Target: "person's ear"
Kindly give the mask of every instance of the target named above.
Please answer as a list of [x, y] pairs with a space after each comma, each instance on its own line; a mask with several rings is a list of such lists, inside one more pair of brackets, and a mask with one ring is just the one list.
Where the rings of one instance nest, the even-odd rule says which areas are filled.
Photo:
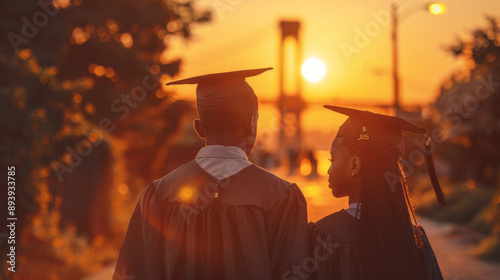
[[355, 156], [351, 158], [351, 174], [352, 176], [356, 176], [360, 171], [361, 167], [361, 161], [360, 157], [356, 156]]
[[255, 120], [256, 116], [254, 115], [253, 114], [249, 122], [246, 122], [245, 127], [245, 131], [246, 135], [250, 135], [251, 136], [255, 135], [257, 129], [256, 125], [256, 121]]
[[253, 115], [251, 119], [251, 129], [252, 135], [255, 135], [257, 130], [257, 120], [258, 116], [254, 115]]
[[201, 139], [205, 139], [206, 138], [206, 134], [204, 129], [203, 127], [200, 119], [195, 119], [193, 122], [193, 126], [197, 134]]

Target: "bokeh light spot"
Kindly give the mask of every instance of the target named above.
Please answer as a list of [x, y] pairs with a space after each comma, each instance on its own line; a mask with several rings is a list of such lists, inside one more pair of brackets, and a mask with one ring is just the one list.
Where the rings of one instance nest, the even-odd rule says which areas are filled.
[[81, 103], [82, 99], [82, 96], [79, 94], [75, 94], [73, 97], [73, 101], [78, 104]]
[[194, 190], [192, 186], [186, 185], [188, 186], [183, 186], [179, 191], [178, 195], [179, 199], [183, 202], [188, 203], [192, 202], [194, 199], [195, 194]]

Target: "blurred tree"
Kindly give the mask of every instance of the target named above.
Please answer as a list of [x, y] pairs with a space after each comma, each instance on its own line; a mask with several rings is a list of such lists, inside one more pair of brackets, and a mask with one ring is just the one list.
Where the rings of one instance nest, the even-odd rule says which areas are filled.
[[[55, 206], [57, 202], [54, 195], [57, 185], [72, 168], [69, 164], [78, 161], [68, 150], [82, 154], [105, 139], [108, 134], [119, 137], [129, 129], [120, 122], [127, 117], [156, 106], [168, 94], [162, 90], [161, 80], [178, 72], [181, 60], [169, 58], [168, 51], [169, 38], [177, 36], [187, 39], [191, 37], [192, 24], [208, 22], [211, 16], [210, 12], [197, 10], [191, 1], [161, 0], [145, 0], [100, 1], [96, 0], [20, 1], [9, 0], [0, 2], [0, 35], [4, 38], [0, 45], [0, 109], [2, 113], [0, 117], [0, 158], [4, 176], [8, 165], [16, 166], [16, 216], [19, 217], [17, 232], [21, 236], [23, 226], [29, 222], [32, 214]], [[0, 238], [3, 251], [6, 245], [3, 234]], [[5, 221], [6, 211], [1, 211], [2, 225]], [[0, 199], [6, 202], [6, 192], [2, 192]]]
[[[443, 83], [438, 97], [433, 105], [432, 116], [433, 120], [441, 126], [442, 138], [445, 142], [438, 150], [440, 157], [446, 160], [448, 165], [451, 169], [451, 176], [455, 182], [466, 180], [470, 191], [475, 191], [476, 186], [483, 186], [498, 187], [498, 193], [492, 197], [490, 205], [477, 205], [485, 209], [475, 217], [472, 225], [490, 234], [480, 243], [475, 253], [484, 258], [499, 261], [500, 257], [500, 112], [500, 48], [500, 30], [496, 19], [492, 17], [487, 17], [488, 24], [487, 28], [479, 28], [472, 31], [472, 38], [465, 40], [460, 39], [447, 49], [455, 56], [464, 59], [467, 67], [463, 70], [456, 73]], [[459, 205], [469, 201], [467, 196], [461, 196]]]
[[467, 68], [457, 72], [450, 78], [443, 83], [438, 97], [433, 105], [433, 119], [441, 128], [441, 135], [447, 144], [438, 150], [439, 156], [450, 162], [452, 179], [457, 180], [471, 179], [494, 187], [498, 181], [500, 158], [500, 112], [498, 108], [500, 104], [500, 34], [498, 24], [494, 17], [486, 17], [489, 24], [487, 28], [477, 29], [472, 32], [472, 38], [468, 40], [457, 39], [459, 40], [447, 49], [455, 56], [465, 60]]

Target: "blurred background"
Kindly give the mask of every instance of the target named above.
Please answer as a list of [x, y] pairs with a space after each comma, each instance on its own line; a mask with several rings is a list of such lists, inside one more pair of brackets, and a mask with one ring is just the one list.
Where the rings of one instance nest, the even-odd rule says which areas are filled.
[[191, 121], [196, 117], [195, 86], [165, 87], [165, 83], [176, 79], [209, 73], [273, 66], [275, 70], [247, 80], [259, 97], [259, 123], [257, 144], [251, 157], [252, 161], [299, 185], [307, 199], [309, 220], [314, 221], [347, 206], [347, 199], [334, 199], [326, 185], [330, 144], [345, 117], [322, 108], [324, 104], [346, 106], [399, 116], [427, 129], [432, 137], [432, 151], [440, 181], [449, 198], [447, 207], [438, 206], [427, 175], [421, 135], [406, 134], [406, 155], [403, 161], [416, 209], [428, 234], [445, 279], [497, 279], [500, 274], [500, 31], [500, 2], [490, 0], [429, 2], [416, 0], [330, 1], [156, 0], [98, 1], [94, 0], [22, 1], [1, 1], [0, 90], [0, 151], [4, 182], [8, 179], [7, 167], [15, 166], [16, 193], [16, 273], [9, 272], [5, 260], [8, 252], [7, 189], [1, 191], [0, 238], [2, 266], [0, 279], [112, 279], [114, 265], [131, 215], [139, 196], [146, 185], [194, 158], [204, 143], [194, 132]]

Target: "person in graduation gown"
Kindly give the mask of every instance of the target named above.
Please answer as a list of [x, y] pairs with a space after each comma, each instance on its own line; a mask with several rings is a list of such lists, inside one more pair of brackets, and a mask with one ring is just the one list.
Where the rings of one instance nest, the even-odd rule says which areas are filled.
[[[331, 146], [331, 166], [329, 170], [329, 187], [335, 197], [349, 197], [349, 208], [327, 216], [314, 223], [309, 223], [310, 243], [310, 255], [318, 261], [314, 275], [316, 279], [356, 279], [423, 280], [443, 279], [436, 258], [423, 228], [418, 224], [409, 199], [403, 171], [400, 164], [404, 149], [402, 130], [422, 133], [426, 133], [424, 129], [419, 128], [400, 118], [335, 106], [324, 106], [329, 109], [350, 116], [340, 128]], [[440, 187], [435, 173], [430, 152], [430, 140], [426, 134], [425, 151], [431, 179], [440, 203], [445, 205], [445, 196]]]
[[169, 83], [174, 84], [198, 84], [196, 91], [199, 117], [194, 123], [195, 130], [206, 142], [207, 146], [201, 149], [195, 159], [159, 179], [150, 182], [142, 194], [133, 214], [116, 265], [114, 279], [133, 279], [137, 280], [186, 279], [280, 279], [308, 255], [308, 244], [306, 202], [297, 185], [288, 182], [249, 162], [248, 157], [254, 147], [258, 115], [257, 96], [244, 78], [257, 75], [272, 68], [264, 68], [206, 75]]

